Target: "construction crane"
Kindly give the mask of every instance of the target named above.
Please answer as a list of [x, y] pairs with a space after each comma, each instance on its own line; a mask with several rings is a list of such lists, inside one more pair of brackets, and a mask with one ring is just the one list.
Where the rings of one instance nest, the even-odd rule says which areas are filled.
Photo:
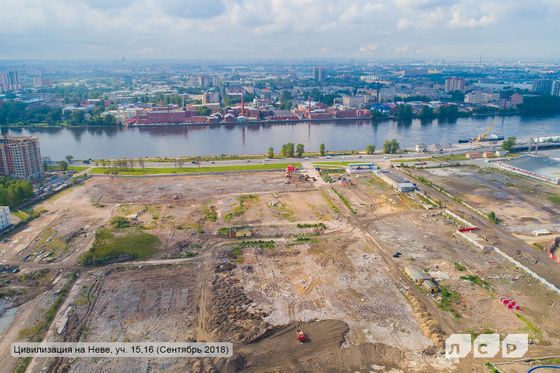
[[475, 138], [474, 142], [478, 143], [485, 140], [490, 134], [494, 128], [496, 124], [495, 120], [493, 120], [485, 130]]

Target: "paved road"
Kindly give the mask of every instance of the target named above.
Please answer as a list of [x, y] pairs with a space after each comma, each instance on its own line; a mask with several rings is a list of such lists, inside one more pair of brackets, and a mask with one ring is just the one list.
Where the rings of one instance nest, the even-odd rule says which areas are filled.
[[[309, 162], [380, 162], [378, 161], [406, 158], [429, 158], [433, 156], [445, 156], [461, 154], [472, 150], [474, 147], [469, 144], [462, 145], [440, 152], [422, 153], [414, 152], [397, 155], [387, 155], [383, 154], [367, 155], [363, 154], [349, 155], [337, 155], [321, 157], [289, 158], [260, 159], [201, 161], [200, 167], [225, 166], [235, 166], [253, 164], [268, 164], [298, 162], [304, 161]], [[176, 165], [172, 162], [145, 162], [145, 168], [172, 168]], [[498, 150], [499, 146], [495, 145], [476, 147], [477, 152]], [[96, 166], [93, 164], [85, 164], [80, 161], [74, 161], [72, 165], [77, 166]], [[186, 162], [181, 166], [197, 168], [199, 165], [191, 162]]]

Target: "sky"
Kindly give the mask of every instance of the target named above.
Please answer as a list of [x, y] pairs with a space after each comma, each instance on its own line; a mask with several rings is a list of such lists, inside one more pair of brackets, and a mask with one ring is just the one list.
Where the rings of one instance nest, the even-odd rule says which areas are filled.
[[249, 59], [363, 58], [373, 60], [386, 58], [439, 59], [478, 59], [481, 55], [486, 59], [556, 59], [560, 57], [560, 0], [254, 0], [0, 0], [0, 59], [110, 59], [114, 58]]

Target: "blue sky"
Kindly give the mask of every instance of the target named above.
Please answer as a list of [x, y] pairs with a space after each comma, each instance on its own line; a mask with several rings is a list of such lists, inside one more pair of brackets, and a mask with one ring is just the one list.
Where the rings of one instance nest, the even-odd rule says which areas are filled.
[[560, 57], [560, 0], [379, 0], [375, 1], [359, 0], [0, 0], [0, 59], [85, 58], [217, 58], [411, 58], [478, 59], [479, 54], [489, 59], [525, 59], [529, 58], [556, 59]]

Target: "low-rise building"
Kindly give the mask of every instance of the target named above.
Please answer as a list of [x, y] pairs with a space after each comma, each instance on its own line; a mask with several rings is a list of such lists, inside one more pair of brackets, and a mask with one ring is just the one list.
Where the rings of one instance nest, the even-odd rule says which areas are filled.
[[347, 169], [348, 173], [370, 173], [378, 169], [378, 167], [373, 163], [358, 163], [354, 164], [348, 164]]
[[420, 144], [416, 144], [415, 149], [416, 152], [426, 152], [427, 150], [427, 146], [425, 144], [421, 143]]
[[431, 280], [431, 276], [426, 272], [417, 266], [409, 265], [404, 268], [404, 271], [409, 278], [415, 283], [418, 285], [422, 285], [425, 281], [430, 280]]
[[0, 206], [0, 231], [2, 231], [8, 227], [12, 225], [10, 210], [11, 209], [7, 206]]
[[376, 174], [387, 183], [399, 191], [406, 193], [414, 191], [416, 189], [416, 185], [412, 183], [408, 180], [388, 170], [385, 170]]
[[467, 159], [477, 159], [482, 157], [482, 154], [478, 152], [472, 152], [470, 153], [466, 153], [465, 155]]
[[342, 98], [342, 102], [344, 106], [351, 108], [357, 108], [366, 103], [369, 101], [369, 96], [363, 95], [357, 95], [355, 96], [343, 96]]

